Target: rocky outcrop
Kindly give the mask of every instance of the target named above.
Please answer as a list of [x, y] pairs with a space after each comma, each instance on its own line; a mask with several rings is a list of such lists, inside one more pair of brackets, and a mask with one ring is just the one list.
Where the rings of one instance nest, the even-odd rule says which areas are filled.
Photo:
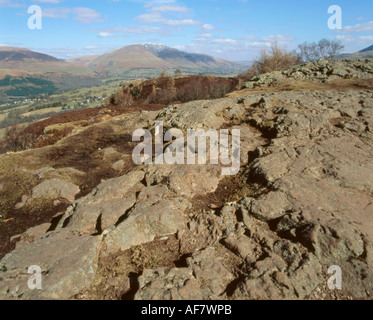
[[264, 86], [273, 86], [284, 81], [307, 81], [327, 83], [331, 80], [340, 79], [365, 79], [372, 78], [373, 72], [373, 59], [358, 59], [354, 60], [342, 60], [330, 62], [331, 61], [321, 60], [300, 65], [280, 71], [276, 71], [257, 76], [245, 83], [244, 88], [254, 88]]
[[[42, 182], [33, 188], [30, 196], [23, 195], [21, 202], [16, 205], [16, 209], [21, 209], [25, 204], [32, 205], [33, 200], [39, 199], [60, 200], [64, 200], [71, 203], [75, 200], [75, 196], [80, 193], [80, 188], [72, 183], [58, 178], [53, 178], [51, 179], [47, 179]], [[38, 175], [48, 172], [49, 170], [45, 171], [39, 171]]]
[[[58, 222], [45, 229], [29, 230], [29, 235], [36, 235], [32, 243], [24, 243], [0, 261], [0, 296], [10, 299], [53, 298], [73, 298], [82, 293], [89, 297], [90, 290], [102, 290], [102, 297], [146, 299], [323, 299], [373, 298], [373, 92], [369, 90], [351, 91], [301, 91], [258, 94], [236, 98], [194, 102], [168, 107], [157, 114], [147, 115], [148, 130], [153, 130], [155, 121], [164, 121], [166, 128], [237, 128], [241, 130], [241, 171], [234, 177], [221, 177], [219, 166], [161, 165], [143, 165], [120, 177], [104, 181], [85, 197], [74, 201]], [[37, 265], [43, 269], [43, 290], [28, 290], [27, 285], [27, 267]], [[343, 271], [342, 291], [331, 291], [327, 284], [329, 266], [338, 265]], [[371, 71], [370, 62], [357, 61], [349, 63], [365, 77]], [[152, 263], [139, 264], [133, 253], [147, 251]], [[111, 271], [110, 259], [114, 259], [119, 266], [116, 272]], [[172, 238], [176, 245], [166, 246]], [[364, 70], [357, 66], [364, 64]]]

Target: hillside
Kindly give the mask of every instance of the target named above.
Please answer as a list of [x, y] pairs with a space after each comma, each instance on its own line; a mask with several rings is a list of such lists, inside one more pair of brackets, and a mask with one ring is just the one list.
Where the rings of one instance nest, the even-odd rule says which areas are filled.
[[24, 48], [16, 48], [12, 47], [0, 46], [0, 60], [2, 64], [11, 63], [27, 62], [31, 60], [42, 62], [63, 62], [60, 60], [48, 55], [32, 51], [28, 49]]
[[154, 55], [148, 51], [141, 45], [131, 45], [119, 49], [102, 55], [98, 57], [89, 63], [89, 67], [93, 70], [100, 72], [115, 72], [121, 69], [140, 68], [146, 68], [161, 69], [169, 67], [169, 64]]
[[118, 106], [129, 105], [133, 103], [155, 103], [166, 104], [184, 102], [200, 99], [222, 98], [228, 93], [234, 91], [238, 86], [238, 80], [234, 78], [228, 78], [208, 76], [186, 76], [184, 77], [165, 77], [149, 80], [139, 83], [134, 83], [126, 84], [121, 88], [119, 88], [118, 92], [110, 97], [109, 101], [111, 105]]
[[0, 99], [0, 103], [8, 102], [9, 97], [23, 97], [32, 96], [40, 94], [49, 94], [57, 91], [61, 89], [71, 89], [94, 85], [98, 82], [93, 71], [83, 65], [75, 65], [42, 53], [35, 52], [24, 48], [6, 47], [0, 46], [0, 84], [1, 90]]
[[[28, 127], [44, 135], [60, 131], [69, 133], [53, 144], [36, 149], [0, 155], [1, 254], [0, 267], [0, 298], [18, 300], [31, 299], [182, 300], [309, 300], [373, 299], [373, 287], [373, 60], [320, 62], [259, 76], [248, 83], [245, 89], [236, 91], [221, 99], [201, 100], [165, 105], [109, 105], [95, 110], [83, 110], [65, 114]], [[239, 157], [239, 173], [231, 176], [222, 176], [223, 165], [212, 161], [204, 165], [171, 164], [135, 164], [131, 155], [138, 143], [132, 141], [133, 130], [145, 128], [153, 135], [160, 120], [166, 129], [177, 128], [184, 134], [190, 129], [240, 130], [240, 149], [231, 152]], [[26, 286], [30, 275], [25, 272], [31, 264], [43, 267], [43, 290], [31, 290]], [[329, 266], [339, 266], [343, 271], [343, 290], [332, 290], [328, 288]], [[144, 97], [151, 86], [147, 83], [143, 85]], [[188, 150], [198, 154], [201, 149], [189, 146]], [[209, 156], [214, 148], [206, 148]], [[166, 142], [163, 149], [171, 146]]]
[[361, 52], [366, 52], [373, 51], [373, 45], [371, 46], [370, 46], [366, 48], [359, 51], [359, 52], [363, 53]]
[[181, 68], [198, 70], [207, 69], [211, 69], [219, 67], [239, 67], [237, 64], [210, 56], [209, 55], [188, 53], [162, 45], [148, 44], [142, 45], [134, 45], [126, 46], [108, 53], [95, 57], [81, 57], [69, 60], [70, 63], [87, 66], [94, 71], [101, 73], [113, 73], [118, 74], [129, 69], [152, 69], [156, 70]]
[[207, 67], [226, 66], [230, 66], [235, 65], [231, 62], [221, 59], [215, 58], [211, 56], [203, 54], [189, 53], [185, 52], [162, 45], [150, 44], [146, 44], [142, 46], [148, 51], [167, 62], [174, 67]]
[[342, 60], [347, 59], [360, 59], [369, 58], [373, 58], [373, 45], [354, 53], [347, 53], [338, 55], [338, 59]]
[[39, 73], [45, 73], [49, 72], [56, 73], [83, 74], [94, 74], [90, 70], [84, 67], [78, 67], [74, 65], [68, 63], [63, 60], [58, 59], [48, 55], [37, 52], [32, 51], [28, 49], [22, 48], [8, 47], [4, 47], [0, 46], [0, 69], [9, 69], [20, 70], [28, 72]]
[[99, 55], [86, 55], [88, 56], [83, 56], [66, 60], [67, 62], [75, 65], [88, 67], [91, 62], [95, 59], [99, 57]]

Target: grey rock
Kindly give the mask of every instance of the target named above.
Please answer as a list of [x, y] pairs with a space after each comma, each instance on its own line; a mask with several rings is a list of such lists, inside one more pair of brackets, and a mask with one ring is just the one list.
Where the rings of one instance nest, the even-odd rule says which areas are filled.
[[[34, 242], [10, 253], [1, 260], [1, 264], [6, 267], [7, 271], [1, 274], [2, 280], [0, 283], [0, 294], [3, 299], [67, 299], [71, 298], [82, 290], [86, 289], [90, 286], [95, 274], [97, 268], [98, 252], [100, 237], [80, 236], [67, 231], [62, 231], [49, 234]], [[33, 275], [27, 273], [29, 266], [39, 266], [42, 271], [42, 289], [30, 290], [28, 287], [28, 279]]]
[[75, 185], [70, 182], [64, 181], [60, 179], [55, 178], [53, 179], [49, 179], [44, 181], [35, 187], [33, 189], [31, 195], [31, 199], [42, 198], [61, 199], [59, 198], [65, 199], [70, 202], [73, 202], [75, 199], [75, 197], [80, 191], [79, 187]]
[[151, 242], [157, 237], [160, 237], [177, 233], [185, 228], [186, 224], [184, 215], [184, 211], [189, 205], [185, 200], [181, 199], [175, 201], [169, 200], [161, 200], [157, 203], [149, 207], [146, 205], [143, 206], [141, 201], [136, 205], [127, 218], [122, 222], [113, 230], [106, 235], [104, 242], [107, 254], [116, 252], [120, 250], [125, 250], [130, 248], [130, 247]]

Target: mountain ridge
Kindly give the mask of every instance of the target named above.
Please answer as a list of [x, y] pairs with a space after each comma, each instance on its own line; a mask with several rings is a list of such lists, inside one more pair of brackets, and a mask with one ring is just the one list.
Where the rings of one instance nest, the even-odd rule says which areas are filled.
[[373, 45], [372, 45], [368, 47], [359, 51], [361, 53], [368, 52], [369, 51], [373, 51]]
[[79, 57], [72, 59], [66, 61], [76, 64], [86, 61], [86, 66], [95, 71], [102, 72], [111, 72], [120, 69], [140, 68], [151, 69], [176, 68], [205, 68], [227, 66], [237, 66], [237, 64], [229, 61], [218, 58], [205, 54], [184, 52], [177, 49], [168, 47], [162, 44], [153, 44], [137, 44], [125, 46], [107, 53], [102, 54], [88, 62], [90, 56]]

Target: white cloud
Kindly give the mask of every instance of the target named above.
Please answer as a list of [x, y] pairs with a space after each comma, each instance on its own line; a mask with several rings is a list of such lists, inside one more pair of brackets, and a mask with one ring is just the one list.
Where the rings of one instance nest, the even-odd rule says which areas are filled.
[[160, 6], [152, 7], [151, 11], [162, 12], [177, 12], [186, 13], [191, 11], [191, 9], [182, 6], [176, 5], [162, 5]]
[[366, 40], [366, 42], [370, 42], [373, 41], [373, 36], [359, 36], [358, 39], [365, 42]]
[[210, 33], [200, 35], [193, 40], [192, 43], [182, 46], [176, 46], [175, 48], [189, 52], [201, 52], [216, 56], [225, 59], [239, 61], [252, 61], [259, 55], [261, 50], [264, 49], [270, 48], [274, 39], [277, 39], [281, 45], [286, 47], [291, 45], [294, 39], [287, 35], [270, 35], [260, 38], [256, 36], [251, 36], [249, 35], [237, 38], [222, 37], [216, 36]]
[[359, 36], [355, 37], [350, 35], [339, 35], [335, 37], [337, 38], [335, 39], [342, 41], [343, 43], [354, 44], [358, 43], [361, 44], [366, 43], [368, 44], [373, 41], [373, 36]]
[[234, 45], [238, 43], [237, 40], [231, 39], [214, 39], [213, 41], [214, 43], [223, 44], [232, 44]]
[[243, 36], [239, 39], [246, 40], [257, 40], [258, 38], [257, 36], [253, 35], [247, 35]]
[[[172, 4], [176, 1], [172, 0], [159, 0], [155, 1], [152, 1], [144, 6], [147, 8], [147, 13], [142, 14], [136, 17], [135, 19], [140, 22], [146, 24], [152, 24], [156, 23], [164, 25], [171, 27], [188, 26], [193, 26], [202, 24], [199, 21], [192, 19], [187, 16], [182, 17], [180, 14], [186, 14], [193, 10], [186, 7], [178, 5]], [[174, 13], [179, 14], [178, 19], [174, 19], [168, 16]]]
[[115, 37], [115, 34], [107, 32], [99, 32], [98, 37], [99, 38], [104, 38]]
[[151, 12], [153, 13], [149, 13], [143, 14], [137, 17], [136, 20], [140, 21], [140, 22], [148, 24], [155, 23], [162, 23], [166, 20], [160, 13], [156, 12]]
[[354, 26], [346, 26], [341, 29], [342, 30], [338, 30], [338, 32], [345, 33], [351, 33], [366, 32], [373, 31], [373, 21], [369, 21], [369, 22], [362, 24], [357, 24]]
[[165, 20], [163, 23], [170, 26], [193, 26], [201, 24], [199, 23], [201, 22], [191, 19], [183, 19], [181, 20]]
[[70, 13], [71, 13], [71, 9], [69, 8], [47, 8], [42, 11], [43, 17], [50, 18], [58, 19], [62, 18], [63, 19], [68, 18]]
[[141, 23], [150, 24], [154, 23], [158, 23], [170, 26], [192, 26], [201, 24], [200, 22], [192, 19], [182, 19], [178, 20], [168, 19], [163, 16], [158, 12], [153, 12], [149, 13], [143, 14], [137, 17], [136, 20], [140, 21]]
[[270, 36], [263, 37], [263, 39], [264, 41], [273, 42], [277, 41], [280, 44], [285, 44], [293, 40], [294, 40], [294, 38], [290, 36], [286, 35], [268, 35]]
[[91, 24], [95, 22], [102, 22], [101, 15], [100, 13], [92, 9], [83, 7], [79, 7], [81, 8], [76, 8], [72, 9], [72, 12], [75, 17], [74, 19], [84, 24]]
[[72, 15], [74, 16], [74, 20], [78, 21], [84, 24], [91, 24], [97, 22], [102, 22], [101, 14], [93, 9], [83, 7], [75, 8], [68, 8], [61, 7], [57, 8], [47, 8], [43, 10], [43, 17], [49, 18], [60, 19], [65, 19]]
[[210, 31], [215, 30], [214, 26], [210, 24], [205, 24], [201, 27], [205, 30], [206, 30]]
[[[176, 0], [153, 0], [149, 1], [146, 1], [145, 7], [147, 8], [155, 6], [171, 4], [176, 2]], [[145, 1], [137, 0], [133, 0], [132, 1], [139, 2], [143, 2]]]
[[11, 7], [16, 8], [23, 7], [24, 5], [20, 3], [10, 0], [0, 0], [0, 7]]
[[[107, 38], [111, 37], [126, 36], [122, 33], [127, 33], [140, 35], [144, 35], [153, 33], [157, 33], [162, 31], [162, 29], [158, 27], [140, 26], [120, 26], [122, 27], [103, 28], [105, 29], [95, 30], [92, 31], [99, 31], [98, 36], [100, 38]], [[117, 34], [120, 33], [122, 34]]]

